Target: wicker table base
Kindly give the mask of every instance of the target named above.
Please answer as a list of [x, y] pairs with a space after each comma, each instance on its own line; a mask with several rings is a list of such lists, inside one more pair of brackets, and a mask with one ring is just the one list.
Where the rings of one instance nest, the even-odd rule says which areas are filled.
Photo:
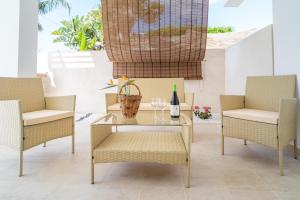
[[[110, 114], [103, 117], [91, 124], [91, 183], [94, 184], [94, 168], [95, 164], [100, 163], [129, 162], [151, 162], [169, 164], [183, 165], [187, 167], [187, 174], [186, 187], [190, 187], [190, 164], [191, 130], [192, 124], [190, 119], [185, 116], [181, 116], [181, 120], [172, 122], [172, 120], [161, 123], [153, 121], [153, 115], [139, 115], [134, 119], [127, 119], [111, 114]], [[177, 126], [181, 127], [181, 131], [175, 132], [162, 132], [158, 131], [152, 132], [118, 132], [116, 127], [116, 132], [111, 131], [113, 127], [124, 126], [122, 125], [131, 126]]]

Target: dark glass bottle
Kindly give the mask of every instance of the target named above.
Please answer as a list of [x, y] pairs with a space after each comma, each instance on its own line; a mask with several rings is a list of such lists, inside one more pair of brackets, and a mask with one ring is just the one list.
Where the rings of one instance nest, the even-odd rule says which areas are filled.
[[180, 106], [179, 106], [180, 104], [177, 94], [176, 84], [174, 84], [173, 87], [173, 91], [170, 103], [170, 112], [171, 118], [179, 118], [180, 114]]

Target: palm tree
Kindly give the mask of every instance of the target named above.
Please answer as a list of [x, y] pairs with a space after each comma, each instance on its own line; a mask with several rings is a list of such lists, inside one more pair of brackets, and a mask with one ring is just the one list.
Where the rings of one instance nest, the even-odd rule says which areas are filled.
[[[62, 7], [68, 10], [70, 14], [71, 8], [69, 4], [66, 0], [38, 0], [39, 2], [39, 14], [41, 15], [45, 15], [58, 8], [58, 7]], [[42, 31], [43, 29], [42, 25], [39, 22], [38, 27], [39, 31]]]

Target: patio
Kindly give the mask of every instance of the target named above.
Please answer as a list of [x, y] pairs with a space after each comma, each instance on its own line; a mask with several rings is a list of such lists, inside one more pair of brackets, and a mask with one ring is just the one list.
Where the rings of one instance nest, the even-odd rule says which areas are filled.
[[5, 0], [0, 8], [0, 23], [3, 27], [0, 36], [3, 40], [0, 50], [0, 200], [91, 200], [95, 199], [114, 200], [210, 200], [300, 200], [300, 109], [299, 102], [300, 86], [300, 70], [299, 47], [300, 43], [299, 2], [295, 0], [147, 0], [100, 0], [79, 1], [72, 0]]

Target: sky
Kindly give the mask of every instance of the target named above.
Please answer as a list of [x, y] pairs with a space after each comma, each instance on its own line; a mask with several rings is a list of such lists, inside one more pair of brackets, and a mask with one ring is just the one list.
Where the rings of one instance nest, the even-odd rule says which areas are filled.
[[[253, 28], [260, 28], [270, 24], [272, 24], [272, 0], [245, 0], [240, 7], [232, 8], [224, 7], [224, 0], [210, 0], [209, 15], [209, 26], [232, 26], [234, 31], [241, 31]], [[42, 32], [39, 32], [39, 41], [38, 45], [39, 51], [69, 50], [62, 44], [54, 43], [52, 42], [55, 37], [50, 34], [60, 26], [60, 21], [66, 19], [70, 19], [77, 15], [84, 15], [92, 9], [97, 8], [101, 0], [68, 0], [71, 6], [71, 11], [70, 16], [67, 10], [60, 8], [49, 14], [44, 16], [40, 16], [39, 20], [42, 25], [44, 29]]]

